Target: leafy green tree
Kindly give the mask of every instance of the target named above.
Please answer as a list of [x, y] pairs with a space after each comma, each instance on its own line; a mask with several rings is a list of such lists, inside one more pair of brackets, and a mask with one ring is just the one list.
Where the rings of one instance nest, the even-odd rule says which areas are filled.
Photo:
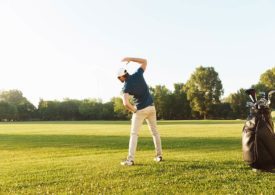
[[122, 99], [118, 97], [113, 97], [115, 98], [112, 98], [111, 102], [113, 103], [114, 109], [114, 115], [115, 119], [124, 120], [124, 119], [128, 119], [132, 116], [131, 115], [125, 108], [123, 104], [123, 103]]
[[37, 110], [35, 106], [27, 100], [23, 102], [22, 102], [16, 106], [17, 108], [17, 119], [20, 120], [26, 121], [27, 120], [38, 119], [39, 117], [37, 115]]
[[103, 104], [102, 117], [103, 120], [110, 120], [115, 119], [114, 105], [113, 102], [108, 102]]
[[206, 119], [212, 105], [220, 103], [220, 98], [224, 91], [223, 90], [222, 83], [218, 75], [218, 74], [213, 67], [205, 67], [199, 66], [195, 71], [187, 82], [185, 86], [185, 90], [187, 93], [187, 97], [193, 110], [193, 111], [197, 112], [201, 115]]
[[66, 99], [62, 102], [60, 102], [59, 108], [60, 118], [63, 120], [76, 120], [80, 119], [80, 116], [79, 107], [81, 103], [81, 101], [77, 100]]
[[99, 101], [95, 99], [86, 99], [80, 104], [79, 109], [80, 114], [84, 117], [85, 120], [98, 120], [102, 118], [102, 114], [103, 108], [102, 102]]
[[0, 121], [5, 120], [10, 121], [15, 119], [17, 114], [17, 110], [16, 106], [15, 106], [12, 104], [4, 101], [0, 101]]
[[14, 105], [17, 105], [21, 103], [22, 102], [26, 101], [26, 99], [27, 98], [23, 97], [23, 93], [21, 91], [17, 90], [9, 90], [5, 91], [2, 91], [0, 94], [0, 100], [8, 102]]
[[60, 114], [60, 110], [59, 108], [60, 102], [56, 101], [45, 101], [42, 99], [41, 99], [38, 106], [38, 110], [40, 117], [41, 120], [61, 120], [62, 118]]
[[[275, 90], [275, 67], [272, 67], [274, 68], [268, 70], [265, 72], [260, 76], [260, 80], [258, 84], [254, 85], [253, 87], [257, 89], [258, 93], [260, 91], [265, 92], [269, 92], [271, 90]], [[275, 106], [275, 94], [272, 98], [271, 102], [271, 106], [274, 110]]]
[[15, 106], [17, 110], [17, 113], [15, 118], [13, 119], [16, 120], [31, 120], [32, 118], [36, 118], [35, 113], [36, 113], [36, 109], [34, 105], [27, 100], [28, 99], [24, 97], [22, 92], [18, 90], [10, 90], [6, 91], [2, 91], [0, 94], [0, 100], [7, 102], [10, 104]]
[[184, 90], [184, 84], [182, 83], [178, 83], [174, 84], [174, 90], [171, 97], [172, 99], [171, 107], [172, 113], [172, 118], [170, 119], [177, 119], [175, 120], [184, 119], [190, 119], [191, 117], [191, 110], [190, 103], [187, 99], [187, 95], [185, 91]]
[[261, 75], [260, 78], [260, 82], [258, 82], [264, 85], [271, 90], [272, 89], [274, 89], [275, 91], [275, 67], [272, 67], [274, 68], [268, 70]]
[[214, 119], [232, 119], [233, 115], [233, 110], [232, 112], [231, 104], [226, 102], [221, 102], [223, 103], [213, 104], [211, 105], [209, 113], [209, 118]]
[[157, 118], [162, 119], [168, 119], [171, 117], [172, 113], [171, 104], [172, 106], [172, 95], [170, 91], [163, 85], [158, 85], [154, 87], [156, 88], [150, 88], [151, 93], [153, 97], [156, 108], [157, 114]]
[[249, 100], [249, 98], [247, 94], [246, 94], [244, 89], [240, 89], [235, 93], [230, 94], [226, 99], [226, 102], [230, 103], [231, 108], [233, 113], [232, 112], [232, 117], [236, 119], [239, 118], [243, 119], [246, 118], [249, 112], [249, 110], [246, 106], [246, 104]]
[[265, 84], [259, 83], [258, 84], [252, 85], [251, 88], [253, 88], [257, 91], [257, 95], [259, 92], [268, 92], [270, 90]]

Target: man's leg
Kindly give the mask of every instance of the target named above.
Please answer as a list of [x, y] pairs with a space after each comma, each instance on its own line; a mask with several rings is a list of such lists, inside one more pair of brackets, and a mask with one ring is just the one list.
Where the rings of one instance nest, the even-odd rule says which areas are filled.
[[151, 132], [153, 138], [154, 146], [155, 144], [156, 155], [158, 156], [162, 156], [162, 149], [160, 136], [157, 130], [157, 126], [156, 111], [154, 106], [150, 106], [148, 112], [147, 118], [146, 121]]
[[129, 151], [128, 155], [127, 160], [131, 160], [134, 161], [136, 149], [137, 146], [138, 136], [139, 131], [145, 118], [144, 114], [142, 112], [138, 111], [137, 113], [133, 114], [131, 124], [130, 140], [129, 143]]

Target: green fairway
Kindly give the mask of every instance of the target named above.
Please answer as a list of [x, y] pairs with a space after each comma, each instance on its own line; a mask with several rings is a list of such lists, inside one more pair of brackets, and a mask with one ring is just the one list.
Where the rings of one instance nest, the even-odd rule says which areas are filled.
[[141, 128], [136, 157], [135, 166], [129, 167], [120, 166], [120, 161], [126, 157], [128, 148], [130, 122], [106, 122], [100, 121], [98, 122], [44, 122], [22, 123], [0, 123], [0, 194], [20, 194], [24, 193], [29, 194], [48, 193], [63, 194], [165, 194], [203, 193], [210, 194], [275, 194], [275, 174], [267, 173], [255, 173], [242, 162], [241, 133], [243, 121], [160, 121], [158, 126], [162, 139], [165, 161], [158, 164], [153, 161], [154, 151], [152, 139], [146, 125]]

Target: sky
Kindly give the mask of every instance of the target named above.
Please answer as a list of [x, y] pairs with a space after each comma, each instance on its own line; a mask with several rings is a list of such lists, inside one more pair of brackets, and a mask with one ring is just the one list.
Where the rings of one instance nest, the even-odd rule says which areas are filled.
[[[173, 90], [173, 83], [185, 83], [198, 66], [213, 66], [218, 73], [223, 85], [226, 96], [242, 88], [247, 88], [258, 82], [261, 74], [275, 65], [275, 3], [271, 0], [169, 0], [76, 0], [0, 0], [0, 90], [19, 89], [33, 103], [37, 105], [40, 98], [47, 100], [61, 100], [65, 98], [83, 99], [88, 98], [100, 98], [104, 102], [109, 101], [112, 97], [120, 95], [122, 84], [116, 77], [117, 70], [126, 64], [121, 63], [121, 59], [126, 56], [147, 58], [148, 66], [144, 76], [149, 86], [164, 85]], [[128, 72], [132, 73], [138, 68], [138, 64], [131, 63], [127, 65]]]

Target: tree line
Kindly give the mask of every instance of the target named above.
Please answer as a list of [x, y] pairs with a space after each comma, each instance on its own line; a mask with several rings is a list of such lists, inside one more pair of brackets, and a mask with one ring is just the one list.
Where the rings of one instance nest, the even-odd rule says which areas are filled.
[[[248, 113], [246, 103], [249, 99], [244, 89], [240, 89], [235, 93], [230, 94], [229, 97], [221, 98], [224, 92], [223, 86], [218, 74], [213, 67], [206, 67], [200, 66], [195, 70], [186, 83], [176, 83], [173, 90], [169, 90], [165, 85], [158, 85], [154, 87], [150, 87], [150, 91], [153, 96], [155, 105], [157, 110], [157, 115], [158, 119], [174, 120], [191, 119], [242, 119], [246, 117]], [[50, 101], [41, 99], [36, 108], [28, 99], [24, 97], [22, 92], [18, 90], [10, 90], [0, 92], [0, 121], [22, 121], [41, 120], [45, 121], [64, 120], [128, 120], [132, 114], [125, 110], [121, 97], [114, 97], [108, 102], [104, 103], [99, 99], [86, 99], [82, 100], [70, 99], [65, 99], [62, 101]], [[251, 87], [255, 88], [259, 93], [260, 91], [267, 92], [275, 88], [275, 67], [268, 70], [261, 75], [259, 82]], [[272, 103], [274, 109], [275, 101], [274, 97]]]

